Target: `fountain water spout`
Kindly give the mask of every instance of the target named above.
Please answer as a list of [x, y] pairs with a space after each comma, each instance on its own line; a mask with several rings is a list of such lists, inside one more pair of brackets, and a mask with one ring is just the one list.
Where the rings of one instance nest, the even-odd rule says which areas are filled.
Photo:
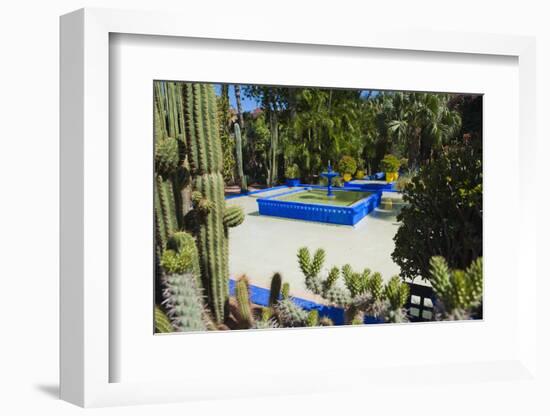
[[329, 160], [327, 171], [321, 173], [321, 176], [326, 177], [328, 181], [327, 193], [327, 197], [330, 198], [335, 198], [335, 196], [333, 192], [332, 191], [332, 179], [335, 177], [339, 176], [339, 173], [334, 171], [333, 170]]

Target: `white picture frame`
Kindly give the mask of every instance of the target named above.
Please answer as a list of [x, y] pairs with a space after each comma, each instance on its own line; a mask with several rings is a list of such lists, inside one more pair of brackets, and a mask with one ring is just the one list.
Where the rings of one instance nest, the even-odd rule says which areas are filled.
[[[536, 150], [535, 121], [535, 40], [528, 37], [466, 33], [434, 33], [427, 31], [362, 29], [358, 32], [352, 28], [329, 34], [316, 25], [305, 33], [291, 29], [282, 33], [270, 24], [245, 35], [235, 34], [230, 25], [206, 25], [204, 21], [186, 19], [182, 26], [185, 16], [172, 13], [125, 11], [101, 9], [83, 9], [61, 17], [61, 299], [60, 320], [61, 398], [82, 407], [179, 401], [198, 399], [352, 390], [362, 383], [371, 385], [360, 366], [356, 369], [346, 367], [330, 369], [330, 377], [339, 381], [327, 386], [317, 374], [309, 378], [307, 385], [299, 380], [289, 380], [285, 373], [271, 373], [267, 383], [250, 382], [246, 386], [213, 381], [210, 377], [183, 379], [177, 381], [111, 382], [110, 365], [118, 358], [110, 348], [110, 269], [109, 235], [110, 219], [109, 192], [111, 161], [109, 157], [109, 36], [118, 33], [140, 35], [215, 39], [255, 42], [277, 42], [284, 50], [285, 44], [322, 45], [344, 48], [371, 48], [389, 50], [426, 51], [443, 54], [497, 55], [517, 58], [519, 71], [519, 136], [522, 140], [518, 155], [520, 212], [527, 214], [527, 209], [534, 201], [534, 183], [528, 180], [529, 164]], [[435, 366], [442, 380], [460, 379], [474, 383], [484, 379], [496, 380], [500, 377], [519, 381], [536, 378], [536, 276], [535, 215], [519, 215], [517, 240], [518, 270], [522, 269], [522, 285], [517, 288], [517, 307], [512, 310], [513, 321], [521, 323], [517, 328], [517, 345], [508, 359], [496, 361], [477, 360], [467, 363], [441, 362]], [[434, 370], [434, 364], [408, 367], [401, 362], [401, 368], [370, 369], [369, 376], [388, 385], [392, 378], [404, 377], [412, 371]], [[300, 331], [292, 331], [291, 337], [299, 337]], [[254, 334], [236, 334], [243, 338]]]

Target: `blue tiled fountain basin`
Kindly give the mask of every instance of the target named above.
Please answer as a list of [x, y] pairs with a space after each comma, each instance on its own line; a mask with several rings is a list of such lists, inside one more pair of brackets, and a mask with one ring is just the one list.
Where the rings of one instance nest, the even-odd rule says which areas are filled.
[[[375, 191], [369, 193], [365, 192], [365, 198], [361, 199], [349, 206], [345, 206], [316, 203], [307, 203], [292, 201], [288, 201], [277, 199], [290, 193], [305, 192], [304, 188], [299, 190], [293, 191], [264, 198], [257, 199], [260, 215], [274, 216], [278, 217], [334, 224], [354, 226], [373, 210], [380, 205], [382, 191]], [[345, 192], [352, 191], [347, 189], [339, 188], [336, 192]], [[357, 192], [354, 188], [353, 191]]]

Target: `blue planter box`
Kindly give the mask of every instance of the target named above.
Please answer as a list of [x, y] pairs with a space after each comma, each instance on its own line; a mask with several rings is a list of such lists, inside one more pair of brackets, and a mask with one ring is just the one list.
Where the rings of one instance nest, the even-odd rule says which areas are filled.
[[335, 224], [353, 226], [373, 210], [380, 205], [381, 199], [381, 192], [373, 192], [367, 197], [348, 207], [316, 204], [311, 204], [289, 201], [277, 200], [278, 195], [272, 197], [257, 199], [260, 215], [264, 215], [295, 219]]
[[286, 185], [290, 187], [296, 187], [300, 185], [300, 179], [298, 178], [295, 178], [291, 179], [286, 179]]
[[[331, 319], [335, 325], [344, 325], [345, 321], [344, 309], [338, 307], [319, 304], [305, 299], [292, 297], [292, 301], [306, 311], [318, 310], [320, 317], [327, 317]], [[252, 285], [249, 286], [250, 294], [250, 300], [255, 304], [263, 306], [269, 306], [269, 289], [262, 288]], [[365, 316], [364, 321], [365, 324], [374, 324], [383, 323], [382, 319], [369, 316]], [[235, 296], [235, 288], [236, 284], [235, 280], [231, 279], [229, 281], [229, 286], [230, 296]]]

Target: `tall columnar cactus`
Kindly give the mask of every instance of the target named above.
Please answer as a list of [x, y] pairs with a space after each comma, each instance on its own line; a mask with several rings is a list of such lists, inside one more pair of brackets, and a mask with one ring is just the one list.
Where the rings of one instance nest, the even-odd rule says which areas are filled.
[[162, 282], [164, 287], [163, 296], [165, 300], [163, 303], [175, 331], [203, 331], [207, 330], [205, 312], [201, 290], [197, 285], [196, 281], [192, 273], [188, 273], [178, 274], [174, 273], [163, 275]]
[[154, 135], [155, 157], [155, 219], [157, 252], [159, 256], [165, 248], [168, 238], [176, 231], [182, 228], [184, 215], [191, 209], [186, 196], [189, 192], [189, 176], [186, 169], [185, 154], [185, 144], [182, 139], [183, 121], [182, 88], [180, 83], [156, 81], [154, 85]]
[[235, 146], [238, 175], [241, 187], [241, 192], [248, 192], [247, 184], [247, 180], [243, 169], [243, 165], [242, 148], [243, 144], [240, 127], [238, 123], [235, 123], [234, 125], [235, 141], [236, 139]]
[[444, 258], [439, 256], [435, 256], [430, 259], [430, 276], [429, 280], [434, 290], [438, 300], [436, 303], [437, 311], [445, 319], [470, 319], [477, 314], [477, 310], [480, 306], [482, 302], [483, 281], [482, 266], [482, 258], [480, 257], [472, 263], [465, 271], [461, 270], [450, 270]]
[[237, 300], [239, 315], [239, 320], [241, 324], [245, 328], [250, 328], [254, 323], [254, 318], [252, 312], [252, 306], [250, 300], [250, 295], [249, 282], [247, 278], [243, 275], [238, 279], [236, 283], [235, 294]]
[[201, 272], [206, 286], [209, 304], [215, 319], [219, 323], [224, 321], [224, 307], [229, 297], [228, 278], [228, 227], [237, 223], [228, 220], [224, 196], [224, 183], [222, 174], [223, 166], [223, 158], [217, 116], [217, 107], [213, 85], [209, 84], [187, 83], [182, 86], [183, 95], [182, 99], [184, 122], [183, 136], [185, 137], [187, 154], [189, 161], [194, 188], [207, 203], [203, 204], [198, 198], [194, 198], [194, 207], [203, 207], [193, 221], [200, 257]]
[[282, 282], [282, 278], [280, 274], [279, 273], [275, 273], [272, 278], [270, 286], [269, 305], [270, 308], [274, 306], [279, 300], [281, 293]]

